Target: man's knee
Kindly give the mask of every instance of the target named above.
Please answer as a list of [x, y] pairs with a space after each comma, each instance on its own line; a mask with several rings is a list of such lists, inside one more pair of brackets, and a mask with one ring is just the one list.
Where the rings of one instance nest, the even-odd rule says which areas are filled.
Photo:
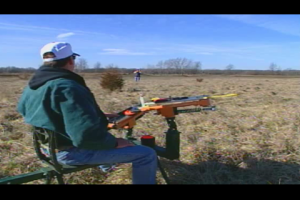
[[144, 154], [146, 156], [152, 156], [156, 157], [157, 155], [155, 150], [154, 149], [147, 146], [140, 145], [141, 150]]

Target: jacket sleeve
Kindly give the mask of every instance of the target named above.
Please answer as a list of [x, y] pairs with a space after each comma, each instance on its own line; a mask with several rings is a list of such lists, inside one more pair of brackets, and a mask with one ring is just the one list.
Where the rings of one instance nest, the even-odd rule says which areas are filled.
[[78, 87], [70, 86], [59, 90], [59, 95], [55, 94], [56, 102], [63, 117], [66, 132], [70, 137], [74, 146], [85, 149], [93, 149], [98, 150], [111, 149], [116, 146], [116, 138], [112, 134], [108, 132], [106, 125], [99, 115], [97, 113], [96, 107], [92, 98], [84, 88]]

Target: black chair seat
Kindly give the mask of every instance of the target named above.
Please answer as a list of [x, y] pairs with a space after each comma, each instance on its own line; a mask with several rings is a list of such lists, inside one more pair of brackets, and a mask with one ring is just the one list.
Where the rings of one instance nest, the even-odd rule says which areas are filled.
[[[33, 135], [33, 139], [35, 151], [39, 159], [48, 166], [54, 170], [54, 173], [50, 173], [49, 173], [51, 177], [53, 174], [55, 174], [59, 183], [63, 185], [63, 174], [66, 174], [90, 168], [93, 168], [98, 166], [101, 164], [89, 165], [66, 165], [62, 164], [57, 161], [56, 153], [58, 148], [57, 147], [57, 134], [60, 134], [53, 131], [42, 128], [36, 127], [32, 127]], [[45, 154], [42, 150], [42, 148], [46, 148], [49, 152], [49, 154]]]

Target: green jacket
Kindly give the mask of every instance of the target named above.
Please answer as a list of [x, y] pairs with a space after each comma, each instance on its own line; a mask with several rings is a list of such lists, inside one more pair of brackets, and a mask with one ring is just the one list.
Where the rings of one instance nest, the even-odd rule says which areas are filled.
[[115, 148], [116, 144], [116, 138], [107, 131], [107, 120], [98, 106], [92, 94], [84, 86], [73, 80], [62, 78], [57, 78], [59, 79], [50, 80], [44, 83], [36, 89], [31, 89], [28, 85], [24, 90], [22, 95], [19, 100], [17, 110], [24, 116], [25, 122], [33, 126], [40, 127], [59, 132], [58, 136], [59, 146], [72, 145], [79, 148], [85, 149], [102, 150]]

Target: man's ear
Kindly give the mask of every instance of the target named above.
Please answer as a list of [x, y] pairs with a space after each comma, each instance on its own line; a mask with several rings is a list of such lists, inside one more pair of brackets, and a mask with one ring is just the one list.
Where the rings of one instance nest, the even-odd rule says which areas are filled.
[[73, 65], [75, 65], [75, 61], [71, 56], [68, 61], [68, 64]]

